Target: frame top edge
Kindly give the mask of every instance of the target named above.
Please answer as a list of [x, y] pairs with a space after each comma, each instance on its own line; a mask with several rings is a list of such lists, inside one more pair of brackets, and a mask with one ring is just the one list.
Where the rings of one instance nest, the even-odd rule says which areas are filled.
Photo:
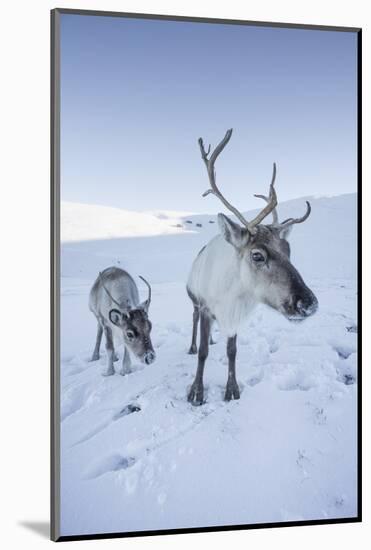
[[125, 12], [66, 8], [54, 8], [50, 12], [55, 15], [83, 15], [90, 16], [113, 17], [130, 18], [175, 21], [181, 21], [199, 23], [224, 24], [267, 27], [286, 28], [309, 30], [329, 31], [338, 32], [348, 32], [361, 33], [362, 27], [353, 27], [330, 25], [276, 22], [247, 20], [239, 19], [227, 19], [211, 17], [187, 16], [164, 14]]

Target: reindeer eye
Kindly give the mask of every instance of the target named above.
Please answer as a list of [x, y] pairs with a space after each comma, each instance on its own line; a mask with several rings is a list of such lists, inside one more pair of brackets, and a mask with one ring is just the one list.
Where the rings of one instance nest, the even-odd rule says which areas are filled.
[[265, 256], [259, 251], [252, 251], [251, 256], [252, 259], [255, 263], [260, 264], [265, 262]]
[[126, 333], [127, 336], [129, 340], [132, 340], [134, 337], [135, 336], [133, 331], [129, 330]]

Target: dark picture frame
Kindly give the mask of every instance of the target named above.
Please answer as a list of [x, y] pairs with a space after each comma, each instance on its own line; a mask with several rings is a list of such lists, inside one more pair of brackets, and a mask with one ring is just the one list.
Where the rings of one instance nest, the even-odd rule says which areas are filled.
[[[362, 259], [361, 255], [362, 241], [361, 227], [362, 223], [362, 172], [361, 168], [362, 134], [362, 100], [361, 96], [362, 80], [362, 28], [249, 21], [226, 19], [190, 17], [165, 15], [144, 14], [58, 8], [51, 11], [51, 538], [55, 541], [61, 541], [148, 536], [170, 534], [208, 532], [269, 528], [277, 527], [302, 526], [362, 522], [362, 371], [361, 367], [362, 355]], [[61, 120], [60, 107], [61, 103], [60, 92], [61, 77], [60, 70], [60, 19], [63, 14], [80, 15], [88, 17], [107, 17], [186, 22], [267, 27], [277, 27], [297, 29], [338, 31], [355, 33], [357, 37], [357, 177], [358, 194], [357, 199], [357, 241], [358, 295], [357, 299], [358, 311], [358, 394], [357, 409], [358, 421], [357, 492], [358, 508], [356, 517], [351, 517], [269, 523], [239, 525], [224, 525], [198, 528], [167, 529], [155, 531], [117, 532], [61, 536], [60, 531], [60, 366], [60, 190], [60, 142]]]

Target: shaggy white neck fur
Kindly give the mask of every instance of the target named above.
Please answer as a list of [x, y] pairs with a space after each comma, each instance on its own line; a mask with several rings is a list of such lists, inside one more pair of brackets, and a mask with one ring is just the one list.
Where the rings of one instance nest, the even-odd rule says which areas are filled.
[[250, 313], [258, 302], [252, 290], [252, 282], [249, 271], [234, 247], [224, 240], [223, 236], [219, 235], [212, 239], [194, 261], [188, 281], [188, 287], [197, 300], [214, 315], [222, 331], [228, 336], [234, 336], [241, 324]]

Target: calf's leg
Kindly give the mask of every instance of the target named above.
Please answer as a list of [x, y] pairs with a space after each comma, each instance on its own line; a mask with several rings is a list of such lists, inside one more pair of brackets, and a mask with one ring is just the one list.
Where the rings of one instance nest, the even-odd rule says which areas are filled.
[[123, 358], [122, 367], [120, 371], [120, 374], [123, 375], [129, 374], [131, 371], [130, 366], [131, 368], [131, 361], [130, 357], [129, 352], [126, 346], [125, 345], [124, 352], [124, 356]]
[[114, 349], [113, 342], [112, 331], [110, 327], [105, 326], [104, 329], [106, 340], [107, 363], [107, 369], [105, 373], [102, 375], [107, 376], [109, 376], [114, 374], [114, 367], [113, 363], [114, 359]]
[[99, 360], [100, 356], [100, 348], [103, 331], [102, 325], [101, 324], [98, 319], [97, 324], [97, 333], [95, 346], [91, 360], [91, 361], [95, 361]]

